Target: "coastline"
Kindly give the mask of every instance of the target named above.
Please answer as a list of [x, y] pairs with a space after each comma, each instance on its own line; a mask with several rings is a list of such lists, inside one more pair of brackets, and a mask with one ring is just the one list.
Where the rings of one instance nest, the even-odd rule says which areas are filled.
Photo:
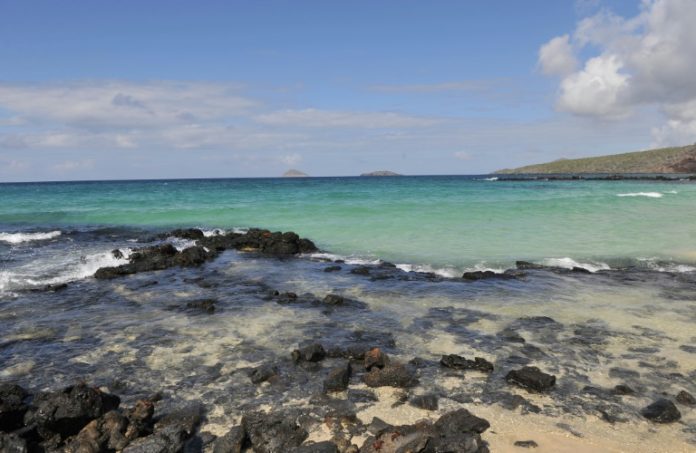
[[[693, 408], [677, 403], [682, 420], [668, 425], [649, 422], [640, 412], [667, 390], [672, 400], [679, 389], [693, 392], [694, 346], [687, 333], [693, 321], [688, 317], [691, 274], [619, 270], [594, 272], [520, 263], [518, 271], [499, 274], [473, 273], [467, 278], [445, 278], [431, 273], [406, 271], [384, 262], [355, 264], [299, 252], [312, 250], [299, 236], [252, 229], [252, 233], [232, 232], [228, 237], [181, 229], [174, 234], [182, 241], [204, 241], [206, 248], [221, 247], [215, 255], [183, 253], [201, 245], [185, 242], [177, 250], [144, 244], [147, 265], [114, 274], [104, 280], [83, 279], [64, 287], [24, 293], [9, 302], [14, 318], [28, 322], [27, 300], [74, 318], [68, 330], [56, 329], [54, 316], [47, 311], [36, 321], [45, 327], [31, 330], [12, 328], [0, 346], [11, 362], [2, 371], [2, 382], [15, 381], [31, 390], [55, 390], [81, 379], [122, 396], [125, 406], [160, 391], [164, 399], [156, 404], [156, 417], [197, 401], [204, 419], [188, 441], [213, 449], [213, 435], [223, 436], [248, 413], [267, 408], [274, 414], [294, 410], [309, 441], [346, 440], [367, 452], [385, 426], [370, 433], [373, 416], [396, 425], [411, 425], [418, 437], [439, 438], [440, 428], [424, 428], [417, 420], [428, 419], [433, 423], [445, 415], [464, 408], [492, 425], [480, 435], [491, 451], [522, 451], [513, 442], [535, 440], [539, 451], [621, 451], [644, 448], [654, 451], [687, 451], [694, 446], [688, 433], [696, 424]], [[419, 383], [402, 388], [366, 386], [365, 353], [376, 346], [395, 364], [403, 364]], [[532, 365], [556, 377], [555, 386], [536, 395], [506, 381], [507, 374]], [[656, 288], [684, 301], [682, 308], [664, 318], [647, 317]], [[472, 360], [475, 355], [493, 363], [493, 372], [444, 367], [439, 359], [453, 353]], [[44, 362], [37, 346], [57, 342], [71, 366], [55, 380], [55, 366]], [[325, 381], [330, 373], [351, 363], [347, 390], [325, 393]], [[294, 361], [291, 353], [307, 344], [322, 344], [326, 357], [316, 361]], [[575, 287], [578, 302], [534, 307], [534, 301]], [[412, 406], [419, 395], [436, 395], [438, 409], [430, 411]], [[93, 310], [105, 311], [112, 325], [89, 326]], [[631, 395], [617, 395], [610, 390], [619, 383], [637, 391]], [[86, 346], [90, 331], [98, 335], [98, 345]], [[104, 369], [106, 363], [116, 360], [118, 370]], [[476, 439], [477, 431], [462, 431], [468, 439]], [[80, 353], [71, 352], [70, 344], [80, 345]], [[172, 234], [164, 234], [163, 243], [172, 242]], [[647, 327], [631, 326], [649, 320]], [[180, 256], [201, 260], [181, 261]]]

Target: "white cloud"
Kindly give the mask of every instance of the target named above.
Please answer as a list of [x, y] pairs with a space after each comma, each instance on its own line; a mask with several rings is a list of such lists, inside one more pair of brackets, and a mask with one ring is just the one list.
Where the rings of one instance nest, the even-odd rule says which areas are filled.
[[301, 155], [297, 153], [292, 153], [294, 154], [290, 154], [279, 156], [278, 158], [279, 162], [290, 167], [293, 167], [300, 163], [303, 159]]
[[52, 169], [58, 173], [70, 173], [78, 171], [90, 170], [94, 167], [95, 161], [92, 159], [85, 159], [81, 160], [71, 160], [63, 161], [53, 165]]
[[453, 154], [456, 159], [463, 160], [469, 160], [473, 157], [467, 152], [461, 151], [458, 151]]
[[298, 110], [285, 110], [259, 115], [254, 118], [258, 123], [276, 126], [290, 126], [312, 128], [348, 128], [381, 129], [423, 127], [434, 125], [438, 121], [430, 118], [410, 116], [391, 112], [352, 112], [320, 110], [311, 108]]
[[[657, 143], [692, 142], [696, 137], [696, 110], [693, 106], [696, 99], [696, 78], [693, 73], [696, 61], [696, 0], [643, 0], [640, 13], [633, 17], [622, 17], [606, 10], [580, 21], [571, 37], [566, 35], [555, 38], [541, 48], [539, 64], [546, 74], [560, 74], [566, 66], [549, 57], [549, 48], [565, 46], [594, 53], [579, 70], [565, 74], [560, 84], [558, 108], [575, 114], [602, 117], [620, 117], [648, 108], [662, 112], [666, 118], [664, 124], [654, 129], [654, 138]], [[562, 55], [564, 51], [555, 52]]]
[[574, 54], [570, 41], [570, 37], [566, 34], [552, 39], [541, 47], [539, 51], [539, 62], [542, 72], [548, 75], [556, 75], [563, 76], [571, 73], [576, 70], [578, 63], [577, 59]]

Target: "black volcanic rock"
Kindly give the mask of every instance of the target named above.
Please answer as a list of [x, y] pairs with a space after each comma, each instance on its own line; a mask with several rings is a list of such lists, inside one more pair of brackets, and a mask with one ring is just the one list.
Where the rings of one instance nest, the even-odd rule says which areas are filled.
[[526, 390], [533, 393], [541, 393], [549, 390], [555, 385], [556, 377], [541, 371], [536, 367], [527, 366], [517, 370], [513, 370], [508, 373], [505, 378], [508, 383], [513, 384]]
[[443, 355], [440, 362], [442, 366], [444, 366], [448, 368], [460, 370], [476, 370], [488, 373], [494, 370], [493, 364], [480, 357], [475, 357], [474, 360], [470, 360], [455, 354]]
[[641, 410], [641, 414], [646, 418], [656, 423], [660, 423], [665, 424], [675, 422], [681, 419], [681, 414], [674, 404], [670, 401], [666, 399], [659, 399]]

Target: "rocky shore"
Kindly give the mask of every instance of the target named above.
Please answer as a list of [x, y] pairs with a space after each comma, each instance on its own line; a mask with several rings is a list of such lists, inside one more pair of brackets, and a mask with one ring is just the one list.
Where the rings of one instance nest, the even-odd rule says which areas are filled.
[[[154, 307], [163, 291], [161, 312], [178, 316], [179, 323], [164, 331], [170, 322], [165, 315], [159, 325], [144, 317], [133, 334], [133, 314], [99, 346], [106, 352], [79, 361], [85, 378], [33, 389], [0, 368], [0, 452], [214, 452], [317, 452], [426, 453], [498, 451], [500, 433], [507, 433], [509, 449], [551, 451], [558, 446], [534, 425], [540, 416], [570, 437], [570, 446], [585, 435], [563, 418], [592, 419], [618, 432], [630, 426], [655, 431], [673, 427], [683, 433], [696, 432], [693, 372], [680, 372], [675, 361], [655, 354], [669, 337], [655, 330], [639, 329], [638, 333], [616, 332], [594, 319], [567, 325], [549, 316], [529, 315], [514, 318], [492, 334], [477, 333], [475, 324], [498, 321], [498, 316], [468, 307], [433, 307], [401, 328], [387, 309], [384, 313], [347, 289], [366, 281], [400, 290], [442, 287], [457, 294], [482, 285], [509, 285], [509, 291], [521, 291], [536, 277], [550, 276], [553, 286], [564, 280], [605, 279], [634, 285], [645, 277], [639, 272], [601, 271], [593, 274], [582, 268], [563, 269], [521, 261], [504, 273], [476, 270], [451, 279], [427, 272], [407, 272], [386, 261], [368, 265], [301, 255], [319, 251], [311, 241], [294, 234], [257, 229], [206, 236], [200, 229], [185, 229], [162, 234], [159, 244], [135, 249], [128, 254], [114, 250], [126, 264], [99, 269], [95, 275], [98, 294], [112, 292]], [[211, 266], [224, 259], [225, 250], [239, 251], [250, 260], [233, 262], [232, 270], [251, 262], [293, 274], [306, 264], [312, 276], [346, 280], [345, 285], [326, 292], [304, 292], [268, 281], [227, 274]], [[251, 330], [250, 340], [220, 344], [219, 350], [235, 355], [209, 358], [207, 346], [228, 331], [227, 323], [268, 316], [277, 311], [280, 319], [271, 330]], [[405, 330], [426, 340], [425, 354], [415, 354], [395, 332]], [[107, 366], [125, 367], [118, 379], [92, 381]], [[179, 347], [172, 338], [175, 330], [190, 331], [191, 342]], [[277, 337], [271, 332], [291, 323], [300, 331]], [[125, 385], [129, 373], [141, 373], [145, 367], [149, 373]], [[56, 297], [66, 298], [79, 289], [68, 285]], [[639, 369], [617, 366], [616, 360], [638, 362]], [[192, 388], [200, 389], [201, 398], [180, 396]], [[27, 340], [20, 338], [0, 344], [0, 350]], [[608, 349], [610, 340], [624, 345], [622, 352]], [[679, 282], [676, 276], [664, 275], [673, 289]], [[68, 330], [58, 341], [67, 342], [76, 334]], [[695, 345], [683, 344], [682, 353], [691, 355]], [[176, 248], [171, 237], [191, 242]], [[159, 288], [166, 279], [172, 286], [168, 292]], [[257, 310], [244, 317], [251, 304]], [[455, 346], [440, 346], [453, 338]], [[683, 276], [685, 288], [694, 285]], [[176, 376], [168, 383], [163, 376]]]

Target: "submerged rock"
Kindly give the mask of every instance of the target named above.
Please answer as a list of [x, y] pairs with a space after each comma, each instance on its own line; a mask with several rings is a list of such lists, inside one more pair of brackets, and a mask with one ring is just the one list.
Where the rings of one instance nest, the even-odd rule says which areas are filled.
[[646, 418], [656, 423], [670, 423], [675, 422], [681, 419], [681, 414], [675, 405], [670, 401], [666, 399], [659, 399], [641, 410], [641, 414]]
[[675, 398], [678, 403], [689, 406], [695, 406], [696, 404], [696, 398], [692, 395], [684, 390], [682, 390], [677, 394]]
[[475, 357], [474, 360], [470, 360], [455, 354], [443, 355], [440, 362], [442, 366], [444, 366], [448, 368], [460, 370], [478, 370], [487, 373], [492, 372], [494, 368], [493, 364], [480, 357]]
[[304, 429], [297, 424], [293, 417], [280, 413], [273, 414], [255, 413], [245, 414], [242, 420], [242, 425], [249, 441], [255, 453], [276, 453], [289, 451], [293, 448], [301, 445], [303, 441], [307, 438], [308, 434]]
[[433, 411], [437, 410], [439, 405], [439, 399], [437, 395], [433, 394], [426, 394], [424, 395], [419, 395], [412, 397], [409, 401], [410, 405], [418, 408], [426, 410]]
[[213, 453], [242, 453], [243, 448], [246, 437], [246, 435], [242, 426], [235, 426], [223, 436], [216, 439], [213, 444]]
[[323, 388], [325, 393], [345, 391], [348, 387], [352, 370], [350, 362], [347, 362], [343, 365], [335, 368], [330, 371], [326, 379], [325, 379]]
[[329, 295], [325, 296], [322, 302], [327, 305], [333, 305], [331, 306], [339, 305], [343, 305], [345, 301], [344, 297], [339, 295], [333, 294], [327, 294]]
[[340, 266], [336, 265], [332, 265], [324, 268], [323, 271], [328, 273], [329, 272], [336, 272], [341, 270], [343, 268]]
[[398, 363], [392, 363], [382, 368], [373, 367], [371, 371], [364, 376], [364, 381], [368, 386], [373, 387], [392, 386], [390, 387], [405, 388], [412, 387], [418, 384], [418, 379], [415, 371], [412, 367]]
[[249, 376], [252, 383], [256, 384], [260, 384], [264, 382], [274, 380], [278, 375], [279, 369], [275, 366], [266, 364], [253, 369], [249, 372]]
[[508, 373], [505, 378], [508, 383], [513, 384], [526, 390], [533, 393], [541, 393], [549, 390], [555, 385], [556, 377], [552, 375], [542, 372], [539, 368], [526, 366], [518, 370], [513, 370]]
[[187, 308], [196, 310], [210, 314], [215, 312], [217, 300], [213, 299], [200, 299], [198, 300], [191, 301], [186, 304]]
[[326, 357], [326, 352], [322, 345], [318, 343], [314, 343], [297, 349], [292, 352], [292, 358], [295, 363], [298, 363], [303, 361], [308, 362], [318, 362], [322, 360]]

